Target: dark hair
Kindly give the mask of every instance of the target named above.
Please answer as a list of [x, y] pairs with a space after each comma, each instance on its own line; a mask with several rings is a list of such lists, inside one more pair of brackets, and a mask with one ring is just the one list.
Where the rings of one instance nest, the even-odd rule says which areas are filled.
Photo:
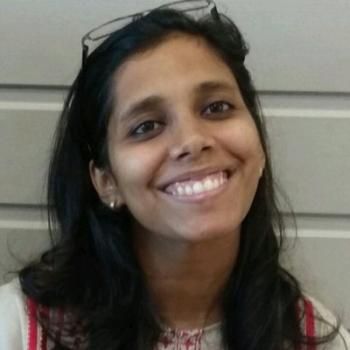
[[[106, 134], [113, 103], [113, 74], [120, 65], [132, 55], [156, 46], [174, 32], [184, 33], [204, 39], [220, 56], [234, 74], [245, 102], [254, 119], [266, 157], [266, 166], [251, 207], [242, 225], [240, 250], [236, 265], [231, 274], [223, 295], [222, 308], [224, 315], [222, 335], [225, 349], [264, 350], [281, 349], [288, 343], [294, 350], [302, 343], [322, 343], [334, 338], [337, 328], [324, 338], [309, 338], [304, 335], [300, 326], [303, 315], [297, 313], [297, 304], [303, 297], [300, 286], [295, 278], [280, 265], [279, 258], [283, 244], [284, 230], [282, 216], [277, 207], [266, 134], [257, 96], [249, 73], [243, 61], [249, 50], [235, 23], [224, 15], [220, 15], [220, 20], [207, 16], [198, 20], [173, 10], [155, 10], [110, 35], [88, 58], [86, 64], [81, 70], [69, 93], [57, 128], [48, 181], [48, 207], [52, 248], [42, 255], [41, 260], [24, 268], [19, 274], [23, 292], [42, 305], [52, 308], [63, 308], [72, 314], [71, 323], [80, 322], [91, 349], [152, 349], [161, 332], [156, 313], [144, 282], [140, 267], [131, 249], [130, 227], [131, 215], [125, 207], [116, 213], [102, 204], [91, 182], [88, 163], [93, 159], [97, 166], [102, 168], [108, 165]], [[59, 341], [52, 325], [39, 318], [43, 325], [60, 348], [71, 348], [61, 335]]]

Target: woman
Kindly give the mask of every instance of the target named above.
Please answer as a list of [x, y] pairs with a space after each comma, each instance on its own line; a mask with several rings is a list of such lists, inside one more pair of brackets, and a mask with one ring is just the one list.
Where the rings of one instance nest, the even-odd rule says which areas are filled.
[[[321, 349], [324, 343], [331, 349], [346, 349], [350, 344], [350, 337], [325, 308], [312, 298], [304, 296], [298, 283], [278, 262], [283, 240], [283, 221], [275, 203], [273, 181], [264, 126], [252, 81], [244, 64], [247, 48], [239, 30], [227, 17], [218, 14], [213, 3], [205, 1], [211, 8], [210, 14], [196, 21], [187, 12], [168, 9], [153, 10], [108, 35], [103, 43], [88, 55], [86, 42], [94, 33], [85, 36], [83, 66], [69, 94], [58, 127], [49, 176], [48, 201], [53, 247], [36, 262], [20, 271], [19, 283], [15, 281], [1, 289], [0, 349], [250, 349]], [[198, 1], [187, 1], [188, 10], [197, 7]]]

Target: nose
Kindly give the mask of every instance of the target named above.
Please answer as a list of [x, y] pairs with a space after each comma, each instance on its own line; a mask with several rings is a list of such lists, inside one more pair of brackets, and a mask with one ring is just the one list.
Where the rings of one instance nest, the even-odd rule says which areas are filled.
[[203, 152], [207, 152], [213, 148], [215, 143], [213, 136], [208, 132], [207, 128], [200, 125], [199, 126], [200, 122], [186, 122], [181, 125], [177, 125], [174, 129], [172, 133], [173, 141], [170, 150], [170, 157], [174, 160], [191, 160], [199, 158], [203, 153]]

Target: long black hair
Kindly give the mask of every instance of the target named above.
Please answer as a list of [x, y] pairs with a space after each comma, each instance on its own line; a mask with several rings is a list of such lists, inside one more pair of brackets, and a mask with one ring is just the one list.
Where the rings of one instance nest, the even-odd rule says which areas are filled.
[[[237, 81], [244, 100], [255, 122], [266, 157], [266, 165], [251, 207], [242, 225], [239, 255], [223, 294], [222, 307], [223, 314], [222, 331], [224, 349], [246, 350], [291, 348], [296, 349], [303, 343], [326, 342], [335, 336], [336, 329], [326, 337], [312, 339], [304, 335], [301, 326], [303, 315], [297, 312], [297, 305], [303, 297], [298, 281], [280, 265], [279, 258], [283, 246], [284, 228], [282, 216], [276, 204], [275, 191], [265, 128], [256, 91], [244, 62], [248, 48], [238, 28], [229, 18], [221, 14], [219, 20], [209, 16], [196, 19], [178, 11], [162, 9], [153, 11], [111, 34], [101, 45], [90, 54], [70, 90], [57, 128], [49, 172], [48, 191], [48, 207], [52, 248], [42, 255], [40, 260], [24, 268], [19, 274], [23, 292], [41, 305], [52, 309], [61, 308], [73, 316], [66, 321], [68, 329], [78, 329], [74, 326], [79, 322], [82, 335], [86, 337], [89, 348], [96, 350], [143, 349], [153, 349], [161, 332], [154, 306], [148, 293], [141, 269], [132, 251], [130, 231], [132, 216], [126, 207], [116, 212], [102, 204], [92, 184], [89, 173], [89, 163], [92, 159], [98, 167], [105, 168], [108, 164], [106, 133], [113, 105], [113, 74], [120, 65], [132, 55], [153, 48], [175, 31], [204, 39], [219, 55], [231, 70]], [[54, 325], [38, 315], [39, 321], [55, 341], [58, 348], [75, 348], [61, 335], [57, 338]]]

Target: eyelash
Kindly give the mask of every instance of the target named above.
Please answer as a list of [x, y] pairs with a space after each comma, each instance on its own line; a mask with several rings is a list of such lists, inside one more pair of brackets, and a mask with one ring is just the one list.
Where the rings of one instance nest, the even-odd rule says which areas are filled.
[[[141, 137], [148, 134], [152, 134], [157, 130], [163, 126], [164, 126], [164, 122], [159, 121], [155, 120], [146, 120], [132, 129], [130, 133], [132, 137]], [[224, 114], [233, 109], [233, 105], [227, 102], [223, 101], [216, 101], [209, 104], [209, 105], [204, 108], [203, 113], [205, 113], [205, 110], [214, 106], [218, 107], [218, 105], [222, 108], [225, 104], [226, 108], [225, 110], [211, 112], [211, 113], [208, 114]], [[139, 132], [139, 131], [142, 127], [149, 126], [151, 123], [153, 126], [152, 130], [143, 132]], [[154, 127], [155, 125], [159, 125], [155, 128]]]
[[224, 104], [225, 105], [228, 107], [226, 110], [215, 112], [211, 112], [214, 113], [225, 113], [231, 110], [232, 110], [233, 106], [233, 105], [227, 102], [223, 101], [216, 101], [214, 102], [209, 104], [205, 109], [207, 109], [211, 107], [217, 105], [215, 106], [220, 105], [222, 108]]
[[[163, 125], [164, 123], [161, 122], [156, 120], [146, 120], [134, 128], [131, 132], [131, 136], [136, 137], [141, 137], [146, 134], [152, 133]], [[150, 125], [148, 124], [152, 124], [153, 126], [158, 123], [158, 127], [156, 128], [154, 128], [150, 131], [142, 132], [138, 132], [138, 130], [145, 126]]]

